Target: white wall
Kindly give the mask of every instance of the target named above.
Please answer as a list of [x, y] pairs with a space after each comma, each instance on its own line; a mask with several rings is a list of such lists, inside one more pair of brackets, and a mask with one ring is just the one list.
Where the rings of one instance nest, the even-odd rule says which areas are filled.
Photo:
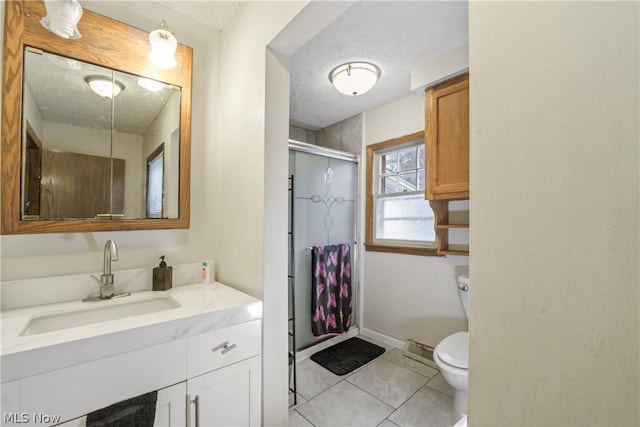
[[640, 425], [640, 306], [639, 116], [640, 3], [636, 2], [470, 2], [471, 222], [471, 265], [469, 403], [469, 424], [475, 426]]
[[286, 426], [288, 419], [287, 320], [286, 238], [287, 226], [287, 151], [289, 87], [288, 68], [285, 61], [267, 50], [267, 46], [293, 17], [305, 6], [306, 2], [248, 2], [242, 4], [239, 12], [222, 33], [220, 51], [220, 141], [218, 148], [218, 162], [215, 167], [218, 214], [216, 227], [220, 232], [215, 246], [217, 275], [219, 280], [264, 299], [263, 317], [263, 425]]
[[[181, 99], [180, 92], [172, 90], [169, 99], [146, 130], [143, 136], [143, 156], [141, 166], [144, 170], [141, 188], [142, 194], [146, 194], [146, 162], [148, 157], [160, 144], [164, 144], [164, 169], [165, 173], [163, 187], [164, 194], [163, 203], [163, 211], [165, 216], [172, 218], [178, 217], [179, 189], [179, 153], [180, 105]], [[142, 213], [146, 213], [146, 196], [140, 199], [142, 203]]]
[[[105, 240], [114, 239], [119, 247], [119, 260], [113, 266], [117, 278], [117, 270], [140, 267], [151, 267], [156, 265], [158, 256], [165, 254], [169, 264], [196, 262], [205, 259], [214, 259], [216, 202], [215, 188], [211, 172], [216, 168], [215, 149], [218, 138], [218, 65], [219, 33], [185, 18], [156, 2], [92, 2], [82, 5], [132, 25], [149, 30], [158, 25], [159, 15], [170, 23], [179, 41], [194, 48], [194, 59], [192, 110], [191, 226], [189, 230], [173, 230], [22, 235], [6, 235], [0, 237], [1, 255], [1, 280], [6, 280], [94, 272], [102, 270], [102, 252]], [[88, 295], [96, 289], [88, 289]]]
[[[440, 340], [452, 333], [467, 329], [466, 320], [456, 287], [456, 276], [467, 272], [468, 257], [450, 256], [443, 258], [365, 251], [364, 256], [364, 276], [361, 300], [362, 315], [361, 326], [366, 330], [370, 330], [403, 342], [408, 338], [433, 346], [437, 345]], [[364, 114], [364, 144], [368, 145], [424, 130], [424, 97], [413, 94], [386, 106]], [[457, 202], [460, 210], [468, 207], [468, 202]], [[365, 170], [365, 160], [363, 155], [361, 170]], [[364, 176], [362, 176], [362, 193], [364, 196]]]
[[[29, 123], [38, 138], [42, 141], [43, 129], [43, 118], [35, 100], [28, 85], [25, 85], [23, 91], [23, 106], [24, 110], [23, 113], [24, 119], [26, 119]], [[0, 6], [4, 7], [4, 3], [0, 3]]]

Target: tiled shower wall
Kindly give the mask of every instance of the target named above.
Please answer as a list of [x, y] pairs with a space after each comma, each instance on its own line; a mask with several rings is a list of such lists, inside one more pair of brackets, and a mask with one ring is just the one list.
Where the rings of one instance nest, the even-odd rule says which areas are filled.
[[362, 115], [357, 115], [317, 131], [308, 130], [300, 127], [292, 126], [289, 127], [289, 137], [294, 140], [308, 143], [356, 154], [361, 154], [362, 138]]

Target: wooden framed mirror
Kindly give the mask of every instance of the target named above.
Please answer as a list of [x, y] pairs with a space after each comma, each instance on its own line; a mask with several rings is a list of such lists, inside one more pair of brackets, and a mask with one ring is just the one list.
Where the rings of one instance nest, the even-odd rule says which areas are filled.
[[[176, 52], [177, 68], [160, 70], [148, 60], [149, 48], [148, 33], [85, 9], [78, 25], [82, 38], [74, 40], [61, 39], [41, 26], [40, 21], [47, 13], [42, 1], [6, 1], [4, 32], [1, 167], [1, 234], [77, 232], [189, 228], [192, 48], [179, 44]], [[92, 93], [88, 83], [97, 76], [116, 85], [122, 91], [105, 98]], [[147, 161], [153, 153], [156, 166], [150, 176]], [[152, 215], [148, 211], [152, 198], [153, 204]]]

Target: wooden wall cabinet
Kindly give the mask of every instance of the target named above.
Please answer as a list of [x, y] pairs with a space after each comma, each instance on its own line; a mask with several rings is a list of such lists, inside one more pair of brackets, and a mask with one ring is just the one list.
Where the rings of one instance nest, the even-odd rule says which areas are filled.
[[425, 190], [425, 197], [429, 200], [443, 200], [464, 199], [469, 197], [469, 75], [465, 74], [425, 90], [425, 135], [427, 176]]
[[451, 255], [469, 256], [469, 249], [468, 245], [463, 245], [449, 244], [449, 231], [452, 229], [469, 229], [469, 225], [468, 210], [464, 218], [454, 218], [449, 211], [449, 200], [432, 200], [430, 203], [435, 216], [435, 229], [438, 241], [437, 254], [442, 256]]

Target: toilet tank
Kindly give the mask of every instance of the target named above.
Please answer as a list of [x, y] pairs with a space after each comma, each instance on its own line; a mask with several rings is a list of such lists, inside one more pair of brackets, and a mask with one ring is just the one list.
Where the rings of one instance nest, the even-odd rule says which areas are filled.
[[468, 299], [469, 291], [469, 287], [470, 283], [468, 275], [459, 275], [458, 278], [458, 290], [461, 302], [463, 306], [464, 312], [468, 320], [469, 310], [468, 306], [469, 304], [469, 297]]

